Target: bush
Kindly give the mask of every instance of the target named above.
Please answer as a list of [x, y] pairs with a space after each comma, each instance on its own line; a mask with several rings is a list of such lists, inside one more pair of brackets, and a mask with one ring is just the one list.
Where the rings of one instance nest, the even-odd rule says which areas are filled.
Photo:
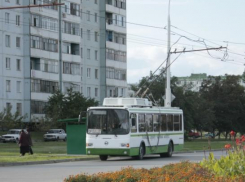
[[231, 178], [216, 177], [213, 173], [206, 169], [200, 166], [200, 164], [193, 163], [187, 162], [182, 162], [180, 163], [167, 165], [160, 168], [145, 169], [143, 168], [139, 169], [135, 169], [131, 167], [122, 169], [121, 171], [112, 172], [104, 173], [100, 173], [92, 175], [80, 174], [81, 175], [70, 176], [63, 182], [122, 182], [120, 181], [129, 182], [136, 182], [140, 181], [149, 182], [157, 182], [161, 181], [166, 182], [177, 182], [175, 181], [182, 182], [186, 181], [193, 182], [199, 182], [197, 181], [207, 182], [211, 181], [224, 182], [232, 181], [241, 182], [245, 180], [241, 178], [236, 178], [235, 180]]
[[245, 137], [244, 135], [239, 138], [238, 137], [235, 141], [235, 132], [233, 131], [230, 132], [233, 140], [233, 146], [230, 144], [224, 145], [227, 150], [228, 155], [224, 156], [223, 156], [219, 159], [215, 159], [213, 154], [211, 152], [208, 159], [204, 159], [201, 163], [201, 167], [202, 166], [208, 169], [213, 172], [216, 176], [227, 176], [232, 178], [236, 178], [237, 176], [245, 178], [245, 144], [244, 146], [245, 141]]

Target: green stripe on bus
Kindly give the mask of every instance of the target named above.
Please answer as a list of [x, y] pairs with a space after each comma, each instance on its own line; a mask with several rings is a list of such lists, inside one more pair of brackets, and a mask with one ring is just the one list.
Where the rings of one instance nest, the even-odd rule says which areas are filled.
[[[135, 147], [133, 148], [117, 149], [113, 149], [95, 148], [90, 148], [86, 149], [87, 155], [102, 155], [119, 156], [138, 156], [139, 154], [139, 147]], [[158, 146], [150, 147], [148, 146], [145, 148], [146, 150], [145, 154], [158, 154], [167, 152], [168, 146], [169, 145], [165, 145], [163, 146]], [[174, 151], [178, 151], [182, 149], [183, 148], [183, 144], [176, 144], [178, 145], [174, 145]]]

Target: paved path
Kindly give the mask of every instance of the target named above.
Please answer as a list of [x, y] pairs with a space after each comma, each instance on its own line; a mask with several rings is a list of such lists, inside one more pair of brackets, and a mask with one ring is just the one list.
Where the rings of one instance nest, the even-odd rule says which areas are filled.
[[[60, 182], [70, 175], [75, 175], [81, 173], [86, 173], [91, 174], [100, 172], [104, 172], [120, 170], [122, 167], [126, 167], [131, 166], [135, 168], [146, 168], [159, 167], [171, 163], [175, 163], [180, 161], [184, 161], [188, 160], [192, 162], [197, 162], [201, 161], [204, 157], [204, 152], [198, 152], [196, 153], [184, 153], [174, 154], [172, 158], [161, 158], [158, 156], [146, 156], [144, 160], [139, 161], [128, 157], [117, 157], [111, 158], [107, 161], [103, 161], [97, 160], [87, 161], [69, 162], [49, 164], [29, 165], [18, 166], [0, 167], [0, 181], [3, 182]], [[226, 154], [219, 151], [215, 151], [214, 154], [216, 158]]]

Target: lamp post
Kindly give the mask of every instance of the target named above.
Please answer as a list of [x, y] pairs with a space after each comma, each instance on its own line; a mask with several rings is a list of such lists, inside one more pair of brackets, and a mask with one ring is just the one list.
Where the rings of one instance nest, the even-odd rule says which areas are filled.
[[167, 49], [168, 53], [167, 61], [166, 68], [167, 66], [166, 78], [166, 82], [165, 99], [165, 107], [171, 107], [171, 94], [170, 79], [171, 79], [170, 72], [170, 48], [171, 50], [170, 45], [170, 40], [171, 42], [170, 37], [171, 29], [170, 12], [170, 1], [172, 0], [169, 0], [168, 11], [168, 51]]

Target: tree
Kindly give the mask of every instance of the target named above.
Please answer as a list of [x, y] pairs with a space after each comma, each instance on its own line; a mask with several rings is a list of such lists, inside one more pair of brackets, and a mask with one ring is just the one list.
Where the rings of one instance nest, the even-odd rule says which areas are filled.
[[26, 116], [21, 116], [17, 110], [13, 115], [11, 111], [12, 110], [12, 106], [6, 108], [5, 108], [4, 108], [3, 112], [0, 112], [0, 129], [3, 130], [7, 130], [18, 126], [18, 128], [21, 124], [22, 120], [26, 118]]
[[244, 128], [244, 123], [242, 118], [244, 118], [245, 107], [245, 101], [244, 103], [245, 98], [244, 89], [239, 83], [241, 78], [240, 76], [226, 75], [225, 78], [217, 77], [208, 77], [208, 79], [204, 81], [202, 85], [200, 90], [201, 96], [206, 102], [210, 107], [215, 117], [213, 117], [213, 132], [216, 128], [219, 132], [219, 133], [224, 132], [228, 133], [231, 130], [242, 131], [242, 128]]
[[47, 104], [45, 108], [45, 115], [53, 121], [57, 121], [59, 119], [73, 118], [77, 118], [80, 112], [82, 111], [86, 111], [88, 107], [93, 106], [97, 106], [99, 102], [93, 99], [84, 97], [82, 93], [78, 92], [74, 92], [71, 88], [67, 90], [67, 94], [64, 94], [59, 91], [55, 92], [51, 97], [49, 97]]

